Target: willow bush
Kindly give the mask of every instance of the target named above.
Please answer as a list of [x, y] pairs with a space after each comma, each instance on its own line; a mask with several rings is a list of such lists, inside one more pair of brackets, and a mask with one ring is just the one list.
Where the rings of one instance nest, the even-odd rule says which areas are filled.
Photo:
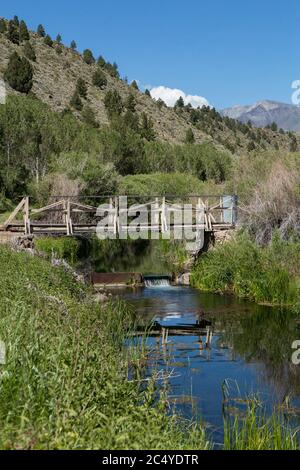
[[232, 241], [216, 248], [201, 256], [194, 266], [191, 278], [193, 286], [204, 290], [235, 293], [238, 297], [248, 298], [253, 301], [284, 305], [295, 305], [300, 297], [298, 286], [300, 277], [299, 263], [300, 259], [300, 242], [292, 239], [287, 241], [281, 240], [279, 236], [275, 231], [271, 244], [266, 247], [260, 247], [245, 234], [240, 234]]

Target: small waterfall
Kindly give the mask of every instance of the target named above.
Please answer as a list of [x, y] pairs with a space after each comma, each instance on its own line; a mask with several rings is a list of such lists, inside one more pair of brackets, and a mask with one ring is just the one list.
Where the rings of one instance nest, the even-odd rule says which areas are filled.
[[149, 288], [166, 287], [170, 286], [170, 277], [168, 276], [146, 276], [145, 275], [144, 280], [145, 287]]

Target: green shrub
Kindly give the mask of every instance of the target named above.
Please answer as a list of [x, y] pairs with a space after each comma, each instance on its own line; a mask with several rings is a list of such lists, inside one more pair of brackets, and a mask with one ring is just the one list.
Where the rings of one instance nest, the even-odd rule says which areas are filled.
[[42, 238], [37, 238], [35, 241], [35, 246], [37, 250], [46, 254], [50, 260], [53, 255], [55, 256], [64, 259], [73, 264], [77, 261], [78, 252], [80, 244], [75, 238], [71, 237], [60, 237], [56, 238], [48, 237], [44, 237]]
[[203, 183], [193, 176], [188, 174], [176, 173], [154, 173], [152, 174], [148, 174], [130, 175], [123, 177], [120, 182], [119, 189], [119, 194], [136, 195], [174, 195], [179, 197], [190, 194], [200, 194], [203, 189]]
[[4, 73], [4, 78], [7, 83], [14, 89], [20, 92], [24, 93], [28, 93], [31, 89], [33, 84], [32, 80], [33, 76], [33, 71], [32, 67], [30, 63], [26, 58], [21, 58], [15, 51], [10, 57], [7, 67]]
[[[191, 279], [193, 285], [204, 290], [235, 293], [238, 297], [247, 298], [254, 301], [282, 305], [294, 305], [298, 300], [300, 292], [297, 287], [300, 274], [299, 264], [300, 256], [300, 241], [281, 241], [275, 234], [269, 247], [261, 248], [245, 234], [241, 234], [232, 241], [216, 248], [201, 256], [194, 267]], [[294, 262], [290, 262], [293, 258]]]

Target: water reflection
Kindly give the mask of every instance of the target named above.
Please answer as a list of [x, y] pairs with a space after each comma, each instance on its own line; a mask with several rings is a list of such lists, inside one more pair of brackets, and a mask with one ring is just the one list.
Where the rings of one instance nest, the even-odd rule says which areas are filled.
[[134, 291], [127, 291], [120, 294], [132, 303], [144, 324], [155, 321], [161, 326], [161, 330], [147, 339], [151, 352], [148, 367], [158, 369], [166, 373], [173, 373], [169, 381], [169, 399], [187, 418], [199, 413], [204, 421], [212, 425], [216, 436], [221, 435], [223, 420], [223, 404], [222, 385], [227, 378], [232, 385], [231, 393], [236, 395], [236, 403], [245, 403], [245, 398], [253, 393], [258, 394], [265, 404], [267, 411], [271, 411], [275, 405], [282, 407], [289, 396], [291, 409], [298, 410], [300, 405], [300, 368], [291, 363], [291, 343], [300, 337], [300, 333], [295, 317], [291, 312], [265, 306], [260, 306], [236, 300], [232, 297], [201, 293], [191, 288], [169, 286], [163, 289], [141, 289]]

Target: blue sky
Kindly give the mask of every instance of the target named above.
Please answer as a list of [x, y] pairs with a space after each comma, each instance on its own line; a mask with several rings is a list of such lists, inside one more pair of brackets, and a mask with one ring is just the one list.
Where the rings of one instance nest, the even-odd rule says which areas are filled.
[[11, 1], [1, 0], [0, 15], [9, 18], [16, 14], [25, 20], [33, 30], [40, 22], [54, 38], [58, 32], [62, 35], [64, 43], [69, 44], [72, 39], [76, 40], [79, 50], [90, 47], [96, 56], [101, 54], [107, 59], [118, 63], [122, 77], [127, 76], [129, 80], [136, 79], [142, 85], [161, 86], [183, 90], [186, 94], [203, 96], [213, 105], [219, 108], [240, 104], [248, 104], [261, 99], [271, 99], [287, 102], [291, 101], [291, 82], [300, 78], [300, 0], [247, 0], [184, 0], [153, 0], [149, 2], [137, 1], [105, 0], [60, 0], [42, 1], [18, 0]]

